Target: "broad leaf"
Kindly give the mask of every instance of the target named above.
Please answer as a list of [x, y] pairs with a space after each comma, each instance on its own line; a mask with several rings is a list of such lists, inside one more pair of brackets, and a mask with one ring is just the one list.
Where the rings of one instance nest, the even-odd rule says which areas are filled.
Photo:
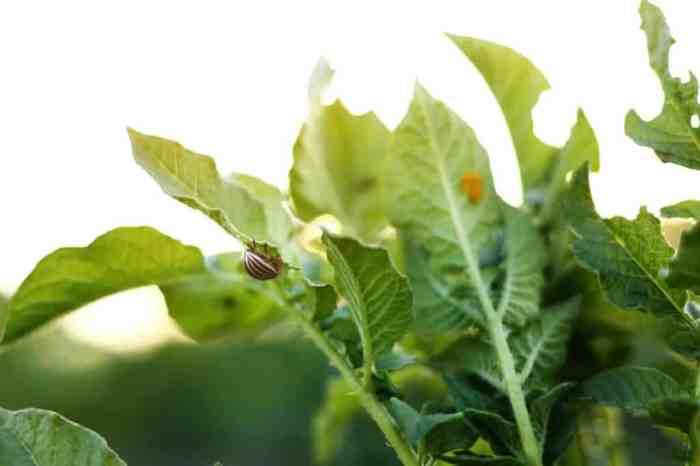
[[12, 430], [0, 427], [0, 465], [17, 466], [38, 466], [31, 454], [18, 437]]
[[137, 227], [115, 229], [98, 238], [85, 248], [60, 248], [40, 261], [30, 275], [26, 278], [9, 303], [9, 319], [6, 332], [6, 341], [11, 341], [46, 323], [51, 320], [105, 296], [122, 291], [147, 285], [166, 284], [202, 272], [204, 267], [203, 255], [197, 248], [185, 245], [151, 228]]
[[412, 295], [407, 279], [399, 274], [394, 268], [385, 250], [366, 247], [352, 239], [333, 236], [326, 232], [322, 237], [327, 250], [328, 259], [335, 271], [335, 279], [337, 290], [347, 301], [362, 340], [365, 361], [373, 362], [375, 357], [389, 350], [401, 338], [411, 325], [413, 320], [412, 305]]
[[[104, 439], [95, 433], [52, 412], [35, 409], [12, 411], [0, 409], [0, 447], [4, 444], [2, 438], [6, 443], [12, 441], [10, 435], [14, 436], [17, 441], [14, 445], [21, 443], [31, 455], [32, 463], [21, 450], [15, 453], [19, 456], [11, 457], [11, 461], [1, 463], [14, 466], [116, 466], [127, 466], [116, 453], [110, 449]], [[7, 454], [15, 454], [0, 448], [0, 458]]]
[[549, 382], [555, 370], [561, 367], [565, 360], [568, 341], [580, 304], [580, 299], [575, 298], [563, 303], [543, 310], [539, 318], [512, 336], [509, 340], [509, 344], [518, 364], [519, 374], [523, 384], [532, 378], [535, 382]]
[[668, 278], [669, 285], [678, 288], [690, 289], [696, 292], [700, 293], [700, 223], [691, 229], [682, 233], [680, 243], [677, 254], [670, 263], [670, 272]]
[[662, 208], [661, 211], [662, 216], [667, 217], [686, 218], [700, 220], [700, 201], [688, 200], [669, 206]]
[[334, 378], [327, 383], [325, 396], [321, 406], [314, 416], [312, 423], [312, 442], [314, 459], [317, 464], [324, 464], [331, 463], [340, 449], [347, 429], [354, 417], [363, 411], [358, 398], [352, 392], [351, 388], [344, 379]]
[[373, 112], [353, 116], [339, 100], [328, 106], [321, 105], [321, 94], [325, 79], [330, 79], [332, 74], [324, 62], [320, 62], [312, 78], [310, 88], [311, 114], [301, 130], [294, 147], [294, 161], [290, 174], [290, 192], [296, 212], [302, 220], [310, 221], [322, 214], [331, 214], [341, 222], [346, 233], [368, 242], [377, 242], [379, 233], [387, 224], [382, 202], [383, 190], [383, 177], [387, 152], [391, 134]]
[[551, 433], [558, 434], [558, 432], [550, 432], [550, 419], [553, 411], [562, 400], [573, 391], [575, 384], [567, 382], [557, 385], [540, 395], [530, 403], [529, 409], [533, 423], [541, 445], [541, 449], [544, 449], [546, 441]]
[[187, 335], [196, 340], [201, 341], [224, 337], [253, 338], [284, 318], [285, 307], [276, 296], [273, 282], [253, 280], [244, 270], [239, 252], [206, 258], [207, 268], [198, 274], [176, 282], [162, 285], [160, 288], [165, 298], [169, 313]]
[[534, 133], [532, 112], [541, 94], [550, 87], [545, 77], [528, 59], [507, 47], [491, 42], [468, 37], [449, 36], [480, 72], [496, 98], [507, 122], [518, 158], [522, 180], [528, 200], [537, 204], [542, 203], [546, 206], [552, 206], [563, 187], [566, 174], [588, 160], [597, 170], [598, 162], [598, 145], [594, 133], [583, 113], [579, 110], [576, 124], [572, 129], [571, 136], [563, 149], [548, 145], [540, 140]]
[[[487, 382], [491, 387], [505, 393], [505, 385], [502, 379], [498, 361], [495, 353], [490, 343], [479, 336], [470, 336], [459, 339], [434, 358], [433, 363], [439, 368], [452, 373], [463, 373], [472, 374]], [[471, 406], [466, 404], [461, 407], [472, 407], [476, 409], [486, 409], [480, 402]], [[470, 398], [475, 394], [471, 394], [465, 403], [478, 401]]]
[[685, 292], [670, 288], [661, 275], [669, 263], [674, 251], [662, 237], [659, 220], [643, 208], [636, 219], [631, 221], [621, 217], [602, 219], [596, 213], [589, 186], [587, 167], [582, 167], [574, 176], [571, 189], [562, 207], [566, 210], [569, 222], [576, 237], [573, 243], [573, 252], [583, 266], [598, 275], [602, 287], [610, 301], [623, 308], [645, 310], [660, 316], [670, 316], [687, 320], [688, 316], [683, 312]]
[[[471, 129], [442, 103], [433, 99], [423, 87], [417, 86], [413, 101], [407, 114], [395, 132], [388, 171], [387, 207], [391, 222], [398, 227], [403, 237], [420, 244], [427, 252], [422, 261], [427, 261], [432, 272], [421, 278], [415, 270], [409, 271], [409, 276], [418, 278], [416, 285], [434, 296], [420, 298], [419, 304], [438, 308], [441, 300], [452, 310], [459, 313], [456, 317], [445, 316], [450, 322], [463, 322], [467, 319], [478, 318], [483, 319], [480, 308], [475, 305], [476, 287], [483, 285], [474, 282], [474, 273], [479, 266], [477, 251], [496, 250], [496, 260], [499, 243], [498, 230], [501, 213], [500, 202], [494, 190], [487, 156]], [[478, 177], [481, 188], [479, 200], [473, 200], [461, 189], [465, 174], [474, 180]]]
[[206, 214], [236, 238], [245, 243], [249, 243], [253, 240], [281, 247], [289, 236], [290, 223], [281, 203], [281, 196], [274, 187], [248, 176], [235, 175], [223, 180], [217, 169], [214, 158], [188, 150], [176, 142], [154, 136], [145, 135], [129, 128], [129, 135], [135, 160], [150, 174], [166, 193], [181, 202]]
[[416, 447], [420, 441], [434, 429], [439, 425], [455, 421], [460, 423], [463, 418], [463, 413], [439, 414], [421, 414], [404, 402], [396, 398], [392, 398], [389, 402], [388, 407], [389, 411], [401, 429], [409, 443]]
[[503, 282], [500, 286], [498, 294], [498, 305], [495, 312], [504, 317], [505, 322], [514, 326], [522, 326], [539, 314], [540, 297], [544, 282], [542, 273], [546, 256], [545, 248], [541, 238], [528, 215], [513, 208], [504, 207], [505, 218], [504, 241], [504, 261], [499, 267], [504, 275]]
[[617, 407], [638, 414], [648, 414], [648, 409], [651, 403], [659, 400], [680, 398], [689, 395], [675, 380], [657, 369], [642, 367], [627, 366], [612, 369], [594, 376], [583, 384], [583, 393], [593, 401], [600, 404]]
[[659, 78], [664, 92], [664, 103], [660, 114], [651, 121], [643, 121], [633, 109], [627, 114], [625, 125], [626, 134], [638, 144], [653, 149], [661, 161], [678, 164], [692, 169], [700, 169], [700, 129], [694, 128], [691, 122], [692, 117], [700, 115], [700, 107], [698, 103], [698, 83], [696, 77], [691, 73], [689, 81], [684, 83], [681, 79], [672, 76], [669, 69], [669, 51], [675, 41], [671, 36], [665, 17], [659, 8], [647, 1], [643, 0], [640, 7], [640, 13], [642, 20], [642, 28], [646, 35], [650, 65]]

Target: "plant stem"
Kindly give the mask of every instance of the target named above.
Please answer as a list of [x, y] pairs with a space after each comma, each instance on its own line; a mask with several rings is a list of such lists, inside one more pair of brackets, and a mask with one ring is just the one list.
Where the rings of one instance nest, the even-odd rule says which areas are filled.
[[501, 318], [493, 313], [489, 313], [489, 327], [491, 340], [494, 346], [513, 411], [518, 429], [523, 450], [527, 459], [529, 466], [542, 466], [541, 455], [538, 444], [530, 418], [521, 384], [520, 378], [516, 372], [513, 357], [507, 342], [507, 336]]
[[330, 343], [318, 328], [303, 315], [295, 310], [291, 310], [290, 315], [294, 318], [317, 347], [321, 350], [349, 384], [358, 397], [362, 405], [384, 434], [388, 442], [395, 451], [404, 466], [419, 466], [415, 453], [399, 433], [392, 419], [386, 409], [377, 399], [372, 392], [368, 391], [364, 385], [344, 359]]
[[[689, 464], [692, 466], [700, 466], [700, 411], [693, 418], [689, 427], [689, 437], [691, 449], [691, 456]], [[696, 399], [700, 399], [700, 363], [698, 363], [696, 371], [696, 378], [695, 389], [694, 391]]]

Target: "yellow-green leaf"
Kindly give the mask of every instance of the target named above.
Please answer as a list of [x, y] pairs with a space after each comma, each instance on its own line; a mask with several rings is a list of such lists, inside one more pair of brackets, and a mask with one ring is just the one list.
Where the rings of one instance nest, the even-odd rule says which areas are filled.
[[330, 73], [316, 72], [310, 88], [311, 112], [294, 145], [294, 161], [290, 174], [290, 191], [295, 211], [302, 220], [310, 221], [322, 214], [332, 214], [342, 223], [345, 233], [368, 242], [378, 242], [378, 233], [387, 225], [382, 201], [383, 189], [383, 177], [387, 152], [391, 134], [373, 112], [357, 115], [349, 112], [339, 100], [328, 106], [321, 105], [320, 95], [323, 87], [323, 79], [330, 79]]

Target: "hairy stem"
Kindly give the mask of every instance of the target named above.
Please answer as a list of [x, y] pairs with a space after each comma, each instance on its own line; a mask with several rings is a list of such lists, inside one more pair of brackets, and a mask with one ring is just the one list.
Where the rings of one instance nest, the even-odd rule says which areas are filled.
[[405, 466], [419, 466], [415, 453], [400, 434], [385, 407], [380, 403], [372, 392], [367, 390], [366, 386], [356, 375], [352, 369], [316, 326], [296, 310], [292, 310], [290, 313], [311, 340], [326, 356], [332, 364], [349, 384], [370, 416], [384, 434], [389, 444], [395, 451], [401, 462]]
[[494, 346], [517, 425], [523, 450], [527, 459], [529, 466], [542, 466], [541, 454], [526, 404], [520, 378], [516, 372], [513, 357], [507, 342], [507, 336], [501, 319], [494, 315], [489, 318], [489, 328], [491, 340]]

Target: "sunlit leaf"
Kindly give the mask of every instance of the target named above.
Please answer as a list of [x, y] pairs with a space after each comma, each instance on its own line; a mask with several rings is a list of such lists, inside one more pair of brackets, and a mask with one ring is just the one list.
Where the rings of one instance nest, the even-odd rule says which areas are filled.
[[536, 204], [544, 204], [546, 211], [556, 205], [556, 200], [563, 187], [566, 174], [588, 160], [596, 170], [598, 165], [598, 144], [594, 133], [583, 112], [579, 110], [576, 123], [572, 129], [570, 138], [562, 149], [543, 143], [534, 133], [532, 112], [542, 92], [546, 91], [550, 86], [543, 74], [526, 58], [510, 48], [491, 42], [468, 37], [449, 36], [479, 71], [495, 96], [507, 122], [519, 162], [521, 177], [527, 199]]
[[225, 180], [219, 173], [213, 158], [189, 150], [176, 142], [154, 136], [145, 135], [129, 128], [129, 135], [135, 160], [148, 172], [167, 194], [185, 204], [206, 214], [236, 238], [245, 243], [254, 240], [281, 247], [289, 234], [290, 224], [281, 204], [281, 196], [275, 188], [249, 176], [235, 174]]
[[664, 94], [664, 103], [660, 114], [651, 121], [645, 121], [633, 110], [627, 114], [625, 125], [626, 134], [638, 144], [653, 149], [661, 161], [678, 164], [689, 168], [700, 169], [700, 129], [693, 127], [691, 118], [700, 116], [700, 105], [698, 105], [698, 83], [696, 78], [691, 72], [690, 79], [686, 82], [672, 76], [669, 69], [669, 57], [670, 49], [675, 40], [671, 37], [669, 27], [661, 10], [647, 0], [643, 0], [640, 7], [640, 13], [642, 20], [642, 29], [646, 35], [650, 65], [660, 80]]
[[290, 194], [293, 200], [295, 211], [302, 220], [310, 221], [322, 214], [332, 214], [342, 223], [345, 233], [368, 242], [377, 242], [379, 233], [387, 224], [383, 204], [383, 176], [390, 135], [389, 131], [373, 112], [353, 116], [339, 100], [328, 106], [321, 105], [321, 96], [325, 82], [331, 78], [332, 72], [322, 60], [317, 67], [312, 77], [309, 90], [311, 112], [294, 145], [294, 163], [290, 172]]
[[700, 220], [700, 201], [688, 200], [669, 206], [662, 208], [661, 212], [664, 217], [689, 218], [690, 219]]
[[[31, 454], [32, 463], [21, 450], [16, 452], [17, 456], [10, 456], [11, 461], [1, 463], [14, 466], [127, 466], [98, 434], [68, 420], [53, 412], [35, 409], [12, 411], [0, 409], [0, 438], [6, 440], [11, 433]], [[16, 454], [1, 448], [0, 459], [7, 454]], [[0, 446], [4, 444], [0, 439]]]
[[335, 271], [336, 286], [338, 291], [347, 301], [353, 318], [362, 338], [364, 356], [366, 360], [373, 361], [375, 357], [391, 349], [394, 343], [400, 339], [411, 325], [413, 320], [412, 305], [412, 295], [407, 279], [399, 274], [393, 267], [385, 250], [366, 247], [352, 239], [334, 236], [326, 232], [323, 236], [323, 241], [327, 249], [328, 258]]
[[185, 245], [153, 229], [145, 227], [115, 229], [98, 238], [87, 247], [75, 247], [58, 249], [41, 260], [21, 285], [9, 303], [9, 319], [6, 332], [6, 340], [11, 341], [46, 323], [51, 320], [105, 296], [129, 289], [150, 285], [166, 284], [202, 272], [204, 265], [202, 254], [197, 248]]

